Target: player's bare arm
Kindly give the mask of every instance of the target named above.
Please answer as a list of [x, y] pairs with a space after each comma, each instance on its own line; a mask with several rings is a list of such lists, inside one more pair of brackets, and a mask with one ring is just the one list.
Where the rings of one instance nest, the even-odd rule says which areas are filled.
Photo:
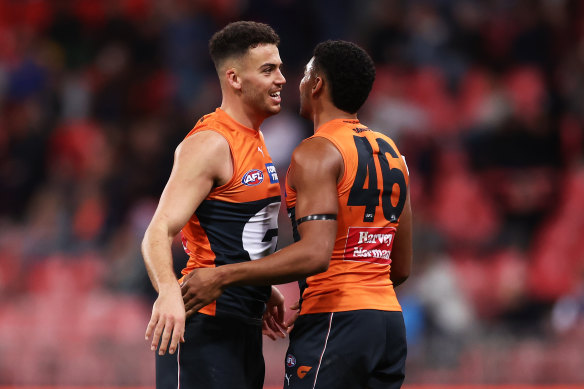
[[409, 191], [408, 192], [405, 204], [400, 219], [392, 249], [391, 258], [392, 259], [391, 266], [390, 278], [393, 283], [394, 287], [399, 285], [405, 281], [409, 277], [411, 270], [413, 254], [412, 245], [412, 216]]
[[[337, 228], [336, 219], [308, 221], [300, 224], [298, 230], [301, 240], [273, 254], [255, 261], [227, 265], [212, 269], [197, 269], [190, 274], [183, 284], [182, 290], [188, 316], [218, 298], [226, 287], [232, 285], [258, 285], [279, 284], [298, 280], [327, 270], [334, 245]], [[343, 172], [343, 162], [340, 153], [327, 139], [313, 138], [302, 143], [293, 154], [288, 177], [290, 185], [297, 191], [296, 212], [297, 220], [309, 215], [326, 214], [337, 215], [338, 209], [337, 183]]]
[[173, 169], [151, 222], [146, 231], [142, 244], [142, 251], [146, 267], [154, 288], [158, 291], [158, 298], [154, 304], [151, 318], [146, 331], [146, 339], [152, 337], [151, 344], [152, 350], [156, 350], [160, 344], [159, 354], [163, 355], [167, 350], [174, 354], [179, 341], [183, 340], [185, 320], [185, 310], [179, 285], [173, 270], [171, 251], [171, 245], [173, 240], [214, 186], [222, 185], [230, 179], [232, 174], [231, 156], [228, 143], [221, 135], [212, 131], [204, 131], [185, 139], [176, 149]]

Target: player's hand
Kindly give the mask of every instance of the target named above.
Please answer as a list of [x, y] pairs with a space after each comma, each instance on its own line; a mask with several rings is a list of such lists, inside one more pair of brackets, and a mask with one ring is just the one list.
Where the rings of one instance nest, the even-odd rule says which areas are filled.
[[220, 280], [218, 276], [217, 268], [198, 268], [193, 270], [185, 276], [181, 286], [181, 290], [186, 312], [187, 318], [197, 312], [202, 308], [219, 298], [223, 291]]
[[298, 317], [300, 312], [300, 304], [299, 300], [289, 307], [292, 310], [296, 311], [284, 324], [286, 329], [288, 333], [290, 333], [294, 326], [294, 324]]
[[277, 337], [281, 338], [285, 338], [287, 333], [286, 330], [287, 328], [284, 323], [285, 310], [284, 301], [284, 297], [280, 291], [276, 287], [272, 286], [272, 290], [270, 299], [267, 302], [266, 310], [263, 316], [262, 327], [262, 333], [275, 341]]
[[168, 349], [170, 354], [174, 354], [178, 346], [179, 341], [184, 343], [185, 317], [185, 308], [181, 298], [180, 291], [178, 284], [165, 287], [161, 287], [158, 297], [153, 306], [152, 314], [146, 330], [145, 339], [148, 340], [152, 335], [151, 350], [154, 351], [159, 348], [159, 355], [164, 355]]

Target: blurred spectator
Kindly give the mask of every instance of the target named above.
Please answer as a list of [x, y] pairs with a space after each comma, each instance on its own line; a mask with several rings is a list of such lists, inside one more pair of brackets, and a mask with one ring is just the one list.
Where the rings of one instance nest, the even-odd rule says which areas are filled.
[[[584, 2], [573, 0], [453, 0], [275, 1], [89, 0], [0, 0], [0, 385], [29, 385], [152, 386], [152, 357], [143, 339], [152, 295], [138, 245], [171, 169], [173, 150], [200, 116], [221, 104], [213, 67], [207, 57], [207, 42], [212, 33], [231, 20], [250, 19], [273, 24], [282, 38], [281, 53], [288, 82], [282, 93], [285, 112], [266, 122], [263, 131], [280, 175], [285, 174], [292, 149], [311, 131], [297, 115], [299, 78], [316, 42], [329, 38], [353, 40], [368, 49], [378, 66], [376, 85], [359, 118], [374, 129], [391, 134], [407, 159], [411, 175], [411, 197], [415, 212], [415, 259], [411, 285], [401, 290], [411, 346], [408, 383], [481, 384], [485, 383], [584, 384], [583, 362], [584, 208]], [[282, 385], [284, 344], [266, 344], [267, 385]], [[290, 242], [290, 225], [281, 211], [279, 248]], [[185, 256], [175, 242], [177, 268]], [[288, 285], [287, 298], [297, 298], [295, 285]]]

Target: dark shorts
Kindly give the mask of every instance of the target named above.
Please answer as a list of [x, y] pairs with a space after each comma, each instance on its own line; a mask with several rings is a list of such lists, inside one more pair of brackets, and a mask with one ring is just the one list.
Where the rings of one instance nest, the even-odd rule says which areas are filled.
[[286, 354], [284, 388], [305, 389], [320, 389], [400, 388], [404, 379], [407, 349], [405, 327], [402, 313], [373, 310], [359, 310], [355, 311], [302, 315], [298, 318], [290, 335], [290, 344]]
[[174, 355], [167, 354], [163, 356], [156, 355], [156, 389], [175, 389], [179, 388], [198, 389], [259, 389], [263, 387], [265, 368], [262, 350], [262, 339], [261, 326], [249, 324], [236, 319], [226, 318], [218, 318], [198, 313], [187, 320], [185, 332], [185, 343], [181, 343]]

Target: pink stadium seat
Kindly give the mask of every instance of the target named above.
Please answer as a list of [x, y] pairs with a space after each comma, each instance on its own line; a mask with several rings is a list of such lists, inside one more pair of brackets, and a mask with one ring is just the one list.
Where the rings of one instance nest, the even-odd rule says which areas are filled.
[[515, 111], [520, 117], [527, 118], [534, 118], [541, 110], [545, 93], [543, 77], [540, 70], [530, 67], [523, 67], [514, 70], [507, 76], [505, 82], [507, 91], [514, 105]]
[[533, 295], [545, 300], [554, 300], [565, 294], [570, 293], [582, 282], [582, 274], [584, 267], [584, 214], [584, 168], [569, 173], [564, 181], [563, 188], [561, 192], [563, 197], [560, 201], [561, 206], [540, 231], [535, 239], [531, 250], [532, 260], [530, 279], [530, 284]]
[[468, 127], [475, 123], [476, 123], [482, 105], [488, 97], [492, 88], [491, 81], [488, 74], [486, 72], [479, 69], [473, 69], [465, 73], [461, 82], [460, 90], [458, 95], [457, 102], [458, 111], [460, 116], [460, 124], [464, 127]]
[[443, 74], [438, 69], [432, 68], [423, 68], [418, 70], [409, 77], [407, 84], [407, 98], [419, 105], [429, 114], [430, 120], [430, 129], [439, 133], [452, 132], [459, 128], [457, 127], [459, 116], [453, 98], [447, 90]]
[[437, 180], [433, 205], [433, 218], [440, 226], [440, 231], [446, 235], [448, 239], [457, 244], [473, 244], [486, 241], [495, 233], [499, 223], [497, 216], [490, 199], [484, 192], [477, 178], [468, 171], [466, 157], [461, 152], [451, 151], [443, 154], [440, 160], [440, 166], [438, 176], [442, 178]]

